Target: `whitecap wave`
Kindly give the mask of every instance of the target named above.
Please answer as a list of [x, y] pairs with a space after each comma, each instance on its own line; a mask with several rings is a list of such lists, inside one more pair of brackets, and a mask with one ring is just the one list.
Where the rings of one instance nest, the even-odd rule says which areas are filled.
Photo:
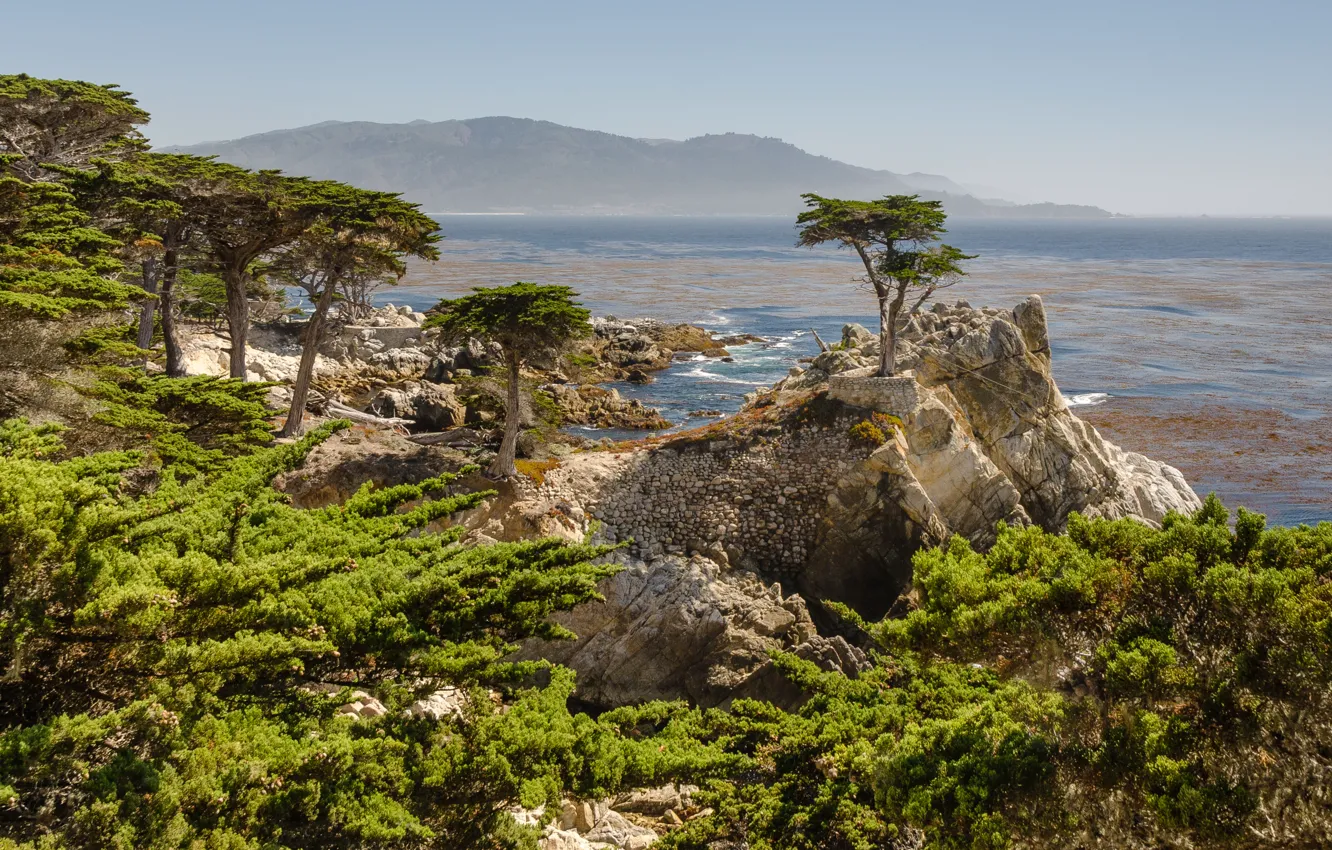
[[1064, 397], [1065, 403], [1069, 407], [1095, 406], [1103, 403], [1110, 398], [1109, 394], [1102, 392], [1095, 393], [1083, 393]]
[[723, 326], [731, 324], [731, 319], [720, 313], [713, 313], [711, 319], [711, 323], [715, 325]]
[[723, 383], [738, 384], [748, 386], [758, 386], [750, 381], [737, 379], [716, 373], [707, 371], [700, 368], [697, 368], [690, 371], [683, 373], [687, 376]]

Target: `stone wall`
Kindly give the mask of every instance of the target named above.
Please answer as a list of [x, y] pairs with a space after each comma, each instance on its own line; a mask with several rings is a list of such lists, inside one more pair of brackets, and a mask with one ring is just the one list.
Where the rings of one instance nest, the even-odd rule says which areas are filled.
[[818, 540], [832, 494], [843, 476], [861, 466], [874, 447], [851, 438], [848, 430], [862, 418], [849, 412], [830, 422], [801, 424], [773, 439], [760, 436], [742, 440], [726, 437], [686, 440], [626, 455], [624, 463], [593, 494], [588, 492], [578, 458], [570, 458], [570, 466], [547, 476], [546, 485], [531, 495], [545, 502], [575, 504], [605, 525], [608, 538], [634, 541], [630, 552], [644, 558], [697, 552], [734, 566], [745, 566], [773, 575], [792, 575], [805, 565]]
[[829, 382], [829, 397], [855, 406], [880, 410], [900, 417], [917, 408], [920, 403], [920, 387], [913, 372], [892, 377], [879, 377], [873, 374], [875, 367], [830, 376]]

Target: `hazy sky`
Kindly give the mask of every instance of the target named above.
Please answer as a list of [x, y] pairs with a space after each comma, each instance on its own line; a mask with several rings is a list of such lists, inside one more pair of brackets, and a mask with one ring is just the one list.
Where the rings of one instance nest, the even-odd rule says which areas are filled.
[[1096, 204], [1115, 211], [1145, 214], [1332, 214], [1332, 0], [1240, 2], [1088, 0], [904, 3], [893, 0], [835, 0], [825, 3], [617, 0], [308, 2], [304, 0], [48, 1], [5, 5], [0, 71], [120, 83], [155, 116], [147, 131], [158, 145], [222, 139], [332, 119], [392, 122], [504, 115], [535, 118], [633, 136], [680, 138], [727, 130], [780, 137], [814, 153], [869, 167], [939, 173], [1030, 199]]

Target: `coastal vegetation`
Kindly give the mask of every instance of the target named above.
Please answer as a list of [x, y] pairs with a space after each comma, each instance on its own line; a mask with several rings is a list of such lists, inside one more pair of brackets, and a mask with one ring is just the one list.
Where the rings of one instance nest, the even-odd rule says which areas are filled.
[[[621, 546], [578, 534], [507, 542], [468, 533], [457, 520], [503, 499], [467, 465], [405, 483], [365, 484], [321, 507], [301, 507], [277, 483], [335, 441], [354, 448], [372, 432], [336, 419], [302, 436], [304, 397], [293, 398], [280, 446], [266, 383], [243, 380], [252, 297], [278, 282], [303, 288], [315, 303], [295, 384], [308, 389], [322, 322], [338, 297], [399, 276], [405, 258], [436, 255], [435, 223], [395, 195], [145, 150], [137, 129], [149, 116], [115, 86], [0, 76], [0, 450], [0, 850], [83, 848], [515, 848], [554, 847], [542, 827], [615, 795], [675, 783], [697, 786], [692, 804], [632, 836], [681, 850], [1068, 847], [1318, 847], [1332, 828], [1326, 781], [1332, 750], [1332, 524], [1269, 529], [1259, 514], [1227, 511], [1214, 496], [1192, 513], [1170, 511], [1158, 524], [1069, 514], [1061, 532], [1003, 523], [985, 547], [955, 536], [912, 555], [910, 589], [885, 617], [866, 618], [835, 601], [820, 606], [847, 655], [865, 660], [849, 674], [785, 650], [758, 652], [793, 698], [591, 705], [578, 701], [571, 669], [511, 655], [520, 644], [574, 638], [552, 615], [595, 600], [622, 574]], [[883, 306], [879, 373], [894, 373], [897, 326], [957, 277], [964, 254], [936, 241], [945, 219], [937, 204], [908, 196], [859, 203], [808, 195], [801, 242], [845, 244], [858, 252]], [[615, 451], [517, 461], [523, 369], [592, 329], [570, 288], [519, 282], [439, 303], [428, 323], [445, 338], [497, 343], [507, 376], [503, 438], [490, 474], [543, 484], [581, 458], [604, 464]], [[717, 459], [729, 443], [780, 439], [787, 415], [828, 439], [858, 438], [887, 465], [904, 419], [858, 408], [850, 425], [829, 393], [806, 390], [783, 402], [766, 395], [737, 418], [655, 442], [665, 451]], [[182, 288], [227, 313], [232, 377], [185, 376], [175, 321]], [[1034, 304], [1021, 315], [957, 318], [986, 338], [1044, 333]], [[805, 629], [779, 592], [771, 608], [744, 608]], [[764, 501], [735, 491], [724, 494], [730, 504]], [[830, 362], [868, 349], [842, 346]]]

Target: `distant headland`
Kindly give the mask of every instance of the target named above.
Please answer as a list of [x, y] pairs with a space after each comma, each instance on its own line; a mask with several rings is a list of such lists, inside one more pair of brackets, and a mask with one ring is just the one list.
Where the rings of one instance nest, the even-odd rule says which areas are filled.
[[732, 133], [701, 136], [682, 141], [633, 138], [522, 118], [488, 117], [475, 119], [393, 124], [336, 121], [166, 150], [216, 155], [223, 161], [254, 169], [274, 168], [381, 190], [404, 190], [405, 197], [431, 211], [483, 213], [715, 215], [789, 215], [797, 211], [799, 193], [812, 190], [825, 195], [863, 197], [908, 193], [943, 202], [951, 215], [1014, 218], [1106, 218], [1112, 213], [1094, 206], [1043, 203], [1021, 204], [976, 196], [948, 177], [919, 173], [903, 174], [860, 167], [808, 153], [779, 139]]

